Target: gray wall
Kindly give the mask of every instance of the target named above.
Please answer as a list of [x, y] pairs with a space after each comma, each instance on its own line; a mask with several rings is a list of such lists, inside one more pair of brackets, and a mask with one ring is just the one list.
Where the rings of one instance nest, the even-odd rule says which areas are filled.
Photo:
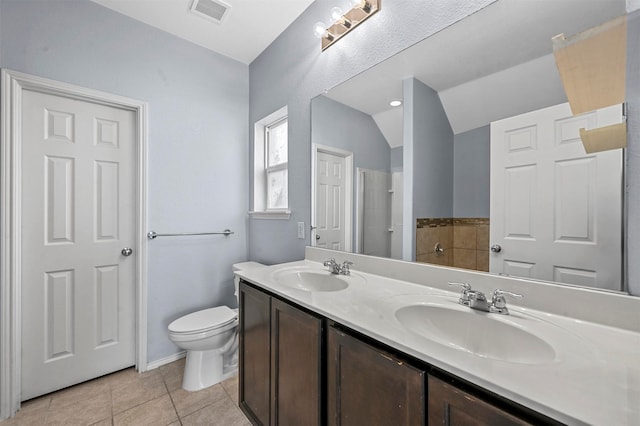
[[453, 203], [453, 216], [459, 218], [490, 217], [490, 125], [482, 127], [455, 135], [453, 147], [454, 152]]
[[417, 218], [436, 217], [451, 217], [453, 213], [453, 133], [437, 93], [416, 78], [408, 78], [403, 81], [403, 98], [404, 102], [403, 133], [404, 170], [403, 179], [404, 183], [403, 196], [403, 241], [402, 260], [416, 261], [415, 223]]
[[[324, 96], [319, 96], [312, 99], [311, 141], [314, 143], [339, 148], [354, 153], [354, 168], [364, 168], [389, 172], [390, 168], [390, 147], [371, 116], [328, 98]], [[355, 169], [354, 171], [354, 183], [355, 181]]]
[[398, 146], [400, 147], [391, 148], [390, 157], [390, 168], [391, 172], [399, 172], [403, 171], [403, 146]]
[[[326, 51], [321, 52], [320, 41], [311, 33], [314, 23], [321, 20], [326, 21], [334, 2], [330, 0], [316, 0], [283, 34], [250, 65], [250, 124], [257, 121], [283, 106], [288, 104], [289, 116], [289, 198], [292, 214], [290, 220], [267, 220], [251, 219], [249, 223], [249, 251], [251, 259], [271, 264], [304, 258], [304, 247], [309, 244], [309, 239], [296, 239], [296, 222], [303, 221], [308, 225], [310, 218], [310, 161], [311, 155], [310, 102], [313, 97], [355, 75], [487, 5], [494, 0], [401, 0], [385, 1], [381, 11]], [[254, 137], [250, 133], [250, 145]], [[253, 152], [249, 163], [253, 164]]]
[[404, 223], [415, 223], [415, 218], [442, 217], [453, 217], [453, 133], [437, 92], [418, 80], [413, 79], [413, 105], [405, 105], [405, 115], [411, 115], [413, 120], [413, 189], [414, 221]]
[[148, 243], [148, 361], [154, 361], [175, 353], [179, 350], [167, 338], [167, 325], [174, 319], [188, 312], [221, 303], [234, 304], [231, 264], [247, 258], [246, 222], [248, 183], [248, 114], [249, 82], [247, 66], [172, 36], [88, 1], [31, 0], [27, 1], [0, 0], [0, 66], [5, 68], [142, 100], [149, 102], [148, 207], [148, 229], [160, 232], [177, 232], [231, 229], [236, 233], [229, 237], [159, 238]]

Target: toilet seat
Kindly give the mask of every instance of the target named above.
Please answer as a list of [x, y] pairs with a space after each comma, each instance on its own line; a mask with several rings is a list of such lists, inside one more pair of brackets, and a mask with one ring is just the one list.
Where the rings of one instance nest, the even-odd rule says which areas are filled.
[[175, 320], [168, 327], [170, 334], [184, 336], [205, 333], [224, 328], [228, 329], [227, 325], [236, 325], [238, 318], [238, 313], [226, 306], [219, 306], [217, 307], [202, 310], [191, 313]]

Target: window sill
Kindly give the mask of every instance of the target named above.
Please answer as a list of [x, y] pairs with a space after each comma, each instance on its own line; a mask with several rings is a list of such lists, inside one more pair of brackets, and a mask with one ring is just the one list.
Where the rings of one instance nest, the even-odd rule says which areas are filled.
[[277, 211], [250, 211], [249, 214], [251, 218], [256, 219], [266, 219], [287, 220], [290, 218], [291, 212], [290, 210], [281, 210]]

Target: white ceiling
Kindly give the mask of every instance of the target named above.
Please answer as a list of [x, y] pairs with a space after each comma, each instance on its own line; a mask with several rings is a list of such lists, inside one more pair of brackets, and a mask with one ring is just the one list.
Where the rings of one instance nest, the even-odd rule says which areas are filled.
[[250, 63], [267, 47], [311, 4], [314, 0], [222, 0], [232, 6], [222, 23], [216, 23], [191, 12], [192, 0], [91, 0], [96, 3], [211, 50], [246, 64]]
[[566, 101], [553, 56], [551, 38], [560, 33], [571, 35], [626, 13], [626, 0], [500, 0], [487, 7], [332, 89], [327, 94], [330, 98], [373, 116], [392, 147], [402, 145], [402, 114], [389, 114], [389, 100], [402, 98], [402, 80], [413, 76], [438, 92], [452, 128], [455, 134], [486, 125], [492, 121]]

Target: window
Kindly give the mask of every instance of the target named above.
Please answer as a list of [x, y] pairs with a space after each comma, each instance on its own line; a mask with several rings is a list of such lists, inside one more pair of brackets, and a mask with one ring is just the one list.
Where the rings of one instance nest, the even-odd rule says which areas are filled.
[[288, 123], [286, 117], [265, 127], [265, 148], [266, 156], [265, 161], [267, 205], [265, 210], [280, 209], [286, 209], [288, 206], [288, 171], [287, 167], [288, 153]]
[[288, 208], [288, 127], [287, 106], [255, 123], [254, 134], [254, 183], [253, 187], [254, 199], [253, 209], [250, 213], [255, 218], [280, 219], [288, 219], [290, 215]]

